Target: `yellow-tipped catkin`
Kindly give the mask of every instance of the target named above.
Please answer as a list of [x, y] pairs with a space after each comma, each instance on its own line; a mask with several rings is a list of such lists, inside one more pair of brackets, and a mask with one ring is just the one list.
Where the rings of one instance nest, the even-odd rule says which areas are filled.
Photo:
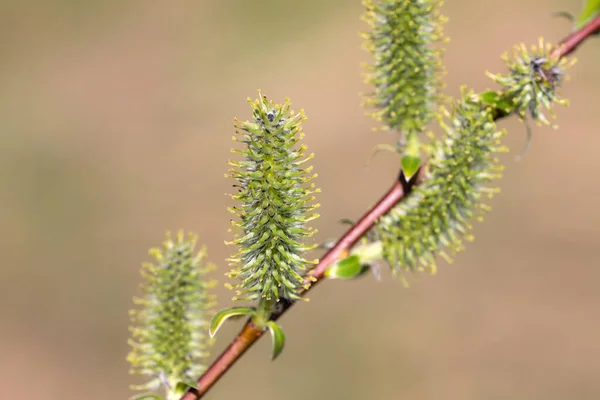
[[289, 100], [283, 105], [277, 105], [259, 93], [259, 99], [250, 102], [253, 112], [253, 121], [236, 121], [236, 139], [244, 147], [236, 151], [244, 158], [240, 161], [231, 161], [229, 177], [236, 179], [238, 192], [231, 196], [240, 204], [231, 210], [240, 218], [234, 223], [239, 232], [232, 244], [239, 246], [239, 252], [229, 259], [234, 269], [227, 275], [240, 281], [233, 287], [239, 295], [234, 299], [247, 300], [260, 299], [278, 301], [282, 298], [294, 300], [300, 299], [300, 292], [305, 288], [303, 274], [307, 266], [314, 262], [303, 258], [302, 254], [316, 246], [304, 243], [315, 231], [306, 224], [319, 216], [313, 212], [317, 207], [313, 194], [319, 191], [311, 181], [316, 175], [311, 172], [312, 168], [304, 165], [313, 155], [305, 155], [306, 146], [298, 144], [303, 136], [301, 124], [306, 118], [303, 112], [293, 113]]
[[490, 181], [500, 177], [502, 168], [496, 159], [496, 154], [507, 150], [499, 142], [504, 132], [497, 129], [488, 109], [484, 108], [476, 95], [463, 91], [463, 99], [449, 112], [445, 112], [445, 119], [439, 118], [445, 133], [442, 137], [433, 141], [429, 149], [428, 169], [423, 182], [414, 188], [412, 193], [381, 219], [378, 225], [379, 237], [382, 241], [384, 256], [396, 273], [406, 270], [424, 270], [433, 273], [436, 268], [436, 259], [439, 255], [449, 260], [450, 255], [462, 249], [464, 239], [470, 239], [471, 220], [483, 211], [481, 201], [490, 197], [497, 190], [488, 186]]
[[445, 40], [442, 30], [445, 19], [439, 11], [442, 2], [438, 0], [363, 0], [366, 9], [363, 19], [369, 24], [370, 30], [364, 34], [366, 49], [371, 53], [373, 60], [366, 71], [366, 82], [374, 87], [374, 91], [365, 98], [365, 105], [376, 110], [372, 115], [385, 124], [384, 129], [394, 130], [400, 135], [398, 143], [404, 143], [407, 136], [423, 132], [426, 126], [435, 116], [440, 96], [443, 67], [441, 61], [442, 51], [438, 45]]
[[502, 87], [498, 93], [504, 98], [505, 103], [510, 104], [509, 112], [515, 112], [522, 118], [530, 117], [539, 124], [552, 125], [545, 115], [543, 109], [547, 110], [551, 118], [555, 117], [552, 108], [554, 104], [566, 105], [567, 101], [559, 97], [558, 90], [563, 80], [565, 69], [574, 64], [574, 59], [570, 60], [564, 57], [557, 59], [552, 55], [554, 47], [540, 38], [537, 46], [532, 46], [530, 50], [523, 44], [514, 47], [512, 57], [507, 54], [503, 55], [502, 59], [506, 64], [509, 70], [507, 74], [486, 74]]
[[208, 290], [216, 284], [206, 279], [206, 273], [215, 268], [206, 262], [206, 253], [204, 249], [196, 253], [195, 246], [198, 238], [192, 234], [185, 236], [182, 230], [173, 239], [169, 233], [162, 247], [149, 250], [155, 262], [143, 264], [141, 272], [143, 279], [141, 287], [144, 297], [133, 299], [138, 308], [130, 312], [132, 321], [130, 345], [132, 349], [127, 358], [132, 367], [131, 373], [142, 375], [150, 379], [146, 384], [131, 387], [135, 390], [153, 391], [163, 387], [167, 394], [167, 399], [179, 398], [178, 383], [193, 381], [205, 368], [204, 360], [208, 355], [212, 341], [208, 335], [208, 322], [212, 316], [211, 310], [214, 305], [214, 297]]

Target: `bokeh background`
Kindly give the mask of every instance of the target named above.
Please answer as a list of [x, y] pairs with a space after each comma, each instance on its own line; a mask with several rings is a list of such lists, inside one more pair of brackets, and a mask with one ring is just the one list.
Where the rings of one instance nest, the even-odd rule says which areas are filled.
[[[361, 48], [361, 2], [344, 0], [261, 0], [104, 2], [56, 0], [25, 2], [4, 0], [0, 5], [0, 382], [5, 399], [29, 394], [49, 399], [123, 399], [131, 396], [127, 362], [128, 310], [138, 289], [140, 264], [148, 259], [147, 248], [161, 244], [166, 230], [194, 230], [208, 246], [210, 259], [220, 267], [213, 276], [225, 280], [229, 213], [231, 181], [224, 179], [230, 154], [233, 118], [250, 119], [246, 97], [255, 97], [257, 88], [279, 103], [288, 95], [296, 107], [307, 109], [306, 144], [317, 154], [314, 163], [322, 191], [318, 241], [342, 234], [341, 218], [356, 218], [385, 191], [396, 174], [397, 161], [391, 153], [382, 153], [365, 169], [372, 146], [391, 141], [387, 134], [370, 132], [375, 123], [363, 115], [358, 94], [369, 89], [362, 83], [360, 63], [370, 59]], [[327, 282], [310, 294], [311, 302], [297, 306], [281, 320], [288, 337], [287, 348], [277, 363], [270, 362], [270, 340], [260, 341], [206, 398], [317, 399], [600, 399], [600, 290], [600, 222], [598, 98], [600, 91], [600, 42], [594, 39], [583, 46], [563, 92], [572, 105], [558, 111], [559, 130], [535, 127], [533, 146], [520, 163], [513, 159], [525, 142], [525, 128], [514, 119], [502, 122], [512, 153], [503, 157], [507, 172], [485, 223], [476, 225], [476, 241], [450, 265], [441, 261], [438, 275], [413, 277], [408, 290], [386, 272], [379, 283], [372, 276], [353, 282]], [[466, 0], [448, 2], [447, 94], [456, 95], [464, 83], [478, 91], [493, 85], [483, 71], [504, 72], [499, 55], [521, 41], [533, 45], [541, 35], [554, 42], [569, 33], [570, 24], [550, 15], [555, 11], [578, 11], [581, 0], [495, 1]], [[239, 324], [227, 324], [217, 338], [215, 355], [239, 329]], [[220, 306], [229, 306], [231, 293], [219, 285]]]

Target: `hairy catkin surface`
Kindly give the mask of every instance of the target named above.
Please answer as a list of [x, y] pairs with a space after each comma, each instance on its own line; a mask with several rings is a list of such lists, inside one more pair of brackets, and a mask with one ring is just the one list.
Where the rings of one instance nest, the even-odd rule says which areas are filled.
[[564, 57], [557, 59], [552, 55], [554, 47], [540, 38], [537, 45], [529, 49], [523, 44], [514, 47], [511, 55], [505, 53], [502, 57], [509, 71], [504, 74], [496, 74], [486, 73], [502, 88], [497, 92], [511, 102], [509, 112], [516, 112], [522, 119], [530, 118], [540, 124], [551, 125], [550, 121], [545, 114], [545, 110], [551, 118], [556, 118], [552, 109], [555, 104], [564, 105], [568, 104], [567, 100], [561, 98], [558, 91], [565, 77], [565, 70], [574, 64], [575, 60]]
[[237, 135], [236, 140], [243, 144], [243, 149], [234, 151], [243, 157], [243, 161], [231, 161], [229, 176], [237, 180], [239, 191], [231, 197], [241, 204], [230, 210], [240, 218], [234, 225], [241, 232], [231, 244], [239, 245], [239, 252], [229, 260], [234, 268], [228, 275], [240, 281], [234, 286], [240, 300], [264, 299], [277, 301], [281, 298], [295, 300], [300, 298], [299, 293], [304, 288], [302, 272], [313, 262], [303, 258], [303, 253], [315, 247], [304, 243], [305, 239], [313, 235], [315, 230], [307, 226], [307, 222], [318, 217], [313, 211], [319, 204], [311, 204], [318, 189], [310, 182], [316, 175], [311, 173], [311, 167], [303, 166], [313, 155], [305, 156], [306, 147], [297, 143], [302, 139], [301, 123], [306, 119], [303, 112], [297, 113], [291, 112], [289, 100], [283, 106], [274, 104], [262, 96], [258, 100], [251, 102], [254, 118], [252, 122], [236, 121]]
[[192, 380], [203, 371], [206, 365], [203, 361], [208, 355], [208, 350], [212, 342], [207, 333], [208, 322], [214, 302], [214, 296], [208, 291], [216, 283], [205, 278], [206, 273], [215, 267], [205, 262], [206, 255], [204, 249], [196, 253], [195, 248], [197, 237], [191, 234], [186, 238], [181, 230], [173, 240], [169, 234], [161, 249], [156, 248], [149, 251], [155, 262], [142, 264], [142, 272], [143, 282], [141, 286], [144, 296], [133, 300], [140, 307], [130, 312], [134, 326], [130, 328], [132, 336], [129, 342], [132, 349], [127, 358], [132, 367], [132, 373], [147, 376], [151, 380], [145, 385], [133, 387], [137, 390], [157, 389], [162, 383], [168, 391], [174, 390], [178, 382]]
[[484, 109], [476, 96], [470, 93], [464, 93], [463, 98], [450, 113], [446, 112], [448, 122], [440, 121], [446, 133], [430, 145], [428, 169], [424, 182], [416, 187], [412, 193], [381, 220], [378, 226], [379, 236], [383, 243], [384, 257], [398, 274], [403, 270], [425, 270], [431, 273], [435, 272], [437, 254], [449, 258], [448, 252], [452, 254], [462, 249], [464, 239], [470, 239], [471, 220], [485, 209], [482, 200], [491, 196], [498, 190], [489, 186], [490, 181], [500, 177], [502, 168], [496, 160], [496, 153], [506, 151], [500, 144], [500, 139], [504, 133], [498, 130], [488, 110]]
[[443, 68], [441, 61], [442, 52], [436, 45], [445, 40], [442, 30], [445, 19], [438, 12], [442, 2], [438, 0], [363, 0], [366, 10], [362, 18], [369, 24], [370, 31], [364, 34], [366, 48], [372, 55], [373, 61], [366, 69], [366, 82], [374, 87], [373, 92], [365, 98], [365, 106], [377, 109], [372, 115], [385, 124], [384, 128], [394, 130], [400, 134], [400, 143], [409, 135], [423, 132], [426, 126], [435, 116], [442, 86], [441, 79]]

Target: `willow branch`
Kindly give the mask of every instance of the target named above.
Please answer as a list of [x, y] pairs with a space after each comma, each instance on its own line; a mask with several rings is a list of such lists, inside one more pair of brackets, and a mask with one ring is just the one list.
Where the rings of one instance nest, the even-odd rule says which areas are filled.
[[[315, 269], [310, 272], [313, 281], [310, 287], [305, 292], [312, 289], [318, 282], [322, 281], [326, 270], [336, 261], [347, 256], [353, 245], [374, 226], [378, 219], [384, 215], [408, 194], [413, 186], [422, 178], [423, 166], [413, 181], [406, 182], [402, 173], [385, 195], [362, 217], [358, 223], [351, 227], [323, 257]], [[180, 400], [195, 400], [204, 396], [210, 389], [249, 348], [262, 336], [264, 332], [255, 327], [249, 320], [232, 342], [198, 380], [198, 388], [188, 390]], [[600, 30], [600, 15], [580, 29], [572, 33], [560, 42], [552, 54], [553, 58], [561, 58], [575, 51], [577, 47], [592, 35]], [[282, 316], [295, 302], [287, 302], [272, 315], [271, 319], [275, 320]], [[493, 116], [495, 120], [508, 116], [508, 114], [497, 114]]]
[[[310, 287], [303, 294], [310, 290], [323, 279], [326, 270], [336, 261], [348, 255], [349, 251], [358, 240], [371, 229], [379, 218], [384, 215], [396, 204], [409, 193], [413, 185], [417, 183], [422, 175], [420, 170], [412, 180], [407, 182], [402, 172], [399, 178], [388, 191], [355, 225], [351, 227], [323, 257], [319, 262], [315, 269], [311, 271], [305, 282], [312, 282]], [[189, 390], [180, 400], [193, 400], [201, 398], [246, 351], [249, 347], [261, 337], [264, 331], [259, 330], [249, 319], [234, 340], [213, 363], [208, 369], [198, 380], [198, 389]], [[295, 302], [287, 302], [270, 317], [275, 321], [288, 310]]]
[[566, 56], [575, 51], [578, 46], [595, 33], [600, 32], [600, 15], [589, 22], [579, 30], [575, 31], [561, 41], [552, 54], [552, 57], [558, 59]]

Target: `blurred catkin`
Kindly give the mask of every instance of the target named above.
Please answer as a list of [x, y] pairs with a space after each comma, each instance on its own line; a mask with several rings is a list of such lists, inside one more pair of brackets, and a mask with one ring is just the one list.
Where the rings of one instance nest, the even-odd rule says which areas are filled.
[[496, 158], [497, 153], [508, 150], [499, 143], [504, 132], [497, 129], [488, 108], [483, 107], [477, 96], [463, 89], [463, 97], [450, 112], [444, 111], [445, 119], [440, 116], [440, 123], [445, 132], [441, 138], [433, 140], [428, 149], [428, 169], [422, 183], [416, 187], [410, 195], [382, 218], [378, 226], [380, 237], [383, 243], [384, 256], [396, 273], [406, 270], [425, 270], [433, 274], [436, 269], [436, 256], [441, 255], [449, 260], [447, 252], [454, 253], [463, 248], [463, 239], [470, 239], [471, 220], [487, 207], [482, 203], [482, 199], [490, 197], [498, 190], [488, 186], [489, 182], [500, 177], [502, 169]]
[[446, 19], [438, 12], [442, 2], [438, 0], [363, 0], [366, 10], [362, 18], [369, 24], [369, 31], [363, 35], [366, 49], [371, 53], [373, 60], [367, 67], [366, 82], [374, 87], [373, 92], [365, 98], [365, 106], [376, 109], [372, 114], [375, 119], [384, 123], [384, 129], [392, 130], [398, 133], [398, 142], [402, 147], [409, 136], [418, 134], [424, 131], [427, 124], [434, 119], [440, 97], [443, 67], [441, 60], [442, 54], [439, 44], [445, 41], [442, 29]]
[[140, 307], [130, 312], [134, 326], [130, 328], [131, 336], [129, 343], [132, 349], [127, 358], [132, 367], [132, 373], [145, 376], [150, 379], [146, 384], [131, 387], [135, 390], [156, 390], [162, 386], [167, 391], [167, 399], [177, 398], [176, 390], [178, 382], [190, 382], [205, 369], [204, 361], [207, 356], [212, 342], [207, 333], [208, 322], [211, 317], [211, 309], [214, 305], [214, 296], [207, 291], [215, 285], [214, 281], [207, 280], [205, 274], [215, 267], [205, 261], [206, 255], [205, 249], [195, 252], [197, 237], [191, 233], [184, 237], [183, 231], [179, 231], [173, 240], [169, 233], [161, 249], [155, 247], [149, 251], [155, 262], [143, 264], [141, 272], [143, 280], [141, 287], [144, 297], [134, 299], [134, 303]]

